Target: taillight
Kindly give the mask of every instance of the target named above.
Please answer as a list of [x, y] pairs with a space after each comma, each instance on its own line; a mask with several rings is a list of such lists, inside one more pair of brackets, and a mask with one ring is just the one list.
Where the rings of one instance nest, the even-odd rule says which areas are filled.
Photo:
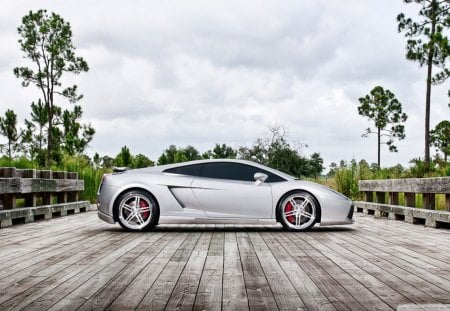
[[100, 182], [98, 193], [99, 195], [101, 192], [101, 190], [105, 179], [108, 174], [103, 174]]
[[354, 209], [354, 205], [352, 204], [349, 212], [347, 216], [348, 218], [348, 219], [352, 220], [353, 218]]

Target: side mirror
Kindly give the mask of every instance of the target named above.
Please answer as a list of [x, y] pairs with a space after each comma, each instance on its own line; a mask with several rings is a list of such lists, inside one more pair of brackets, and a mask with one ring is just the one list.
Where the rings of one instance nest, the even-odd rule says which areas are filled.
[[255, 184], [258, 185], [264, 182], [268, 177], [268, 175], [260, 172], [257, 172], [254, 174]]

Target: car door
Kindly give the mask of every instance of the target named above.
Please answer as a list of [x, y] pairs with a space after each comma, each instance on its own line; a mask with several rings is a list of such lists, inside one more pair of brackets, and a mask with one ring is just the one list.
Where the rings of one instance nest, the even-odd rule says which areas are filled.
[[[175, 200], [177, 208], [171, 208], [168, 213], [166, 208], [166, 215], [189, 216], [202, 218], [207, 217], [203, 209], [199, 204], [191, 188], [192, 182], [194, 177], [199, 175], [201, 164], [196, 164], [192, 165], [187, 165], [179, 166], [165, 170], [165, 183], [171, 195]], [[181, 206], [183, 214], [180, 214], [180, 208]]]
[[191, 187], [198, 201], [203, 208], [209, 218], [241, 218], [264, 219], [273, 218], [272, 192], [270, 183], [264, 183], [256, 184], [253, 178], [254, 173], [262, 171], [259, 169], [249, 165], [239, 163], [227, 162], [213, 162], [209, 163], [204, 163], [199, 177], [194, 177]]

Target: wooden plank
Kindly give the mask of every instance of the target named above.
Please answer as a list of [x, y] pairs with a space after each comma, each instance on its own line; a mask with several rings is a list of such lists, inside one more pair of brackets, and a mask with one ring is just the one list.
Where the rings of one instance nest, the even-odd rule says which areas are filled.
[[[410, 300], [413, 303], [421, 304], [426, 303], [439, 303], [438, 299], [442, 299], [442, 290], [432, 284], [427, 282], [413, 274], [391, 263], [394, 258], [393, 254], [382, 254], [383, 251], [373, 249], [366, 243], [358, 242], [350, 236], [341, 236], [340, 239], [347, 241], [351, 241], [351, 246], [346, 246], [357, 251], [357, 253], [351, 252], [342, 253], [347, 259], [352, 261], [359, 267], [382, 282]], [[331, 241], [335, 242], [337, 238], [328, 236]], [[336, 243], [331, 247], [341, 247]], [[427, 288], [426, 293], [420, 288]]]
[[397, 179], [375, 180], [359, 180], [359, 190], [362, 191], [387, 192], [401, 192], [424, 193], [450, 193], [450, 177], [439, 177], [435, 178], [417, 178]]
[[2, 272], [0, 275], [0, 280], [4, 278], [17, 273], [28, 266], [34, 266], [40, 262], [58, 254], [65, 255], [64, 250], [72, 251], [73, 247], [72, 243], [82, 242], [87, 243], [91, 240], [96, 240], [101, 241], [103, 234], [90, 236], [78, 235], [73, 231], [64, 235], [65, 239], [63, 244], [61, 238], [49, 239], [50, 240], [55, 240], [55, 243], [50, 244], [46, 243], [39, 246], [30, 248], [26, 247], [22, 247], [23, 251], [24, 252], [18, 251], [18, 255], [12, 254], [7, 255], [5, 260], [0, 263], [0, 269]]
[[[96, 292], [91, 290], [108, 280], [114, 269], [120, 266], [120, 260], [124, 257], [128, 259], [131, 251], [145, 241], [146, 237], [136, 237], [136, 235], [124, 233], [121, 239], [110, 245], [110, 248], [104, 252], [102, 257], [96, 261], [96, 264], [88, 266], [74, 277], [61, 284], [53, 290], [48, 292], [44, 295], [35, 300], [24, 309], [27, 310], [40, 310], [54, 308], [55, 310], [78, 306], [86, 300], [82, 294], [87, 294], [89, 296]], [[100, 272], [105, 272], [104, 278], [100, 280]]]
[[0, 193], [4, 194], [27, 193], [42, 193], [59, 192], [80, 191], [84, 191], [84, 180], [72, 179], [35, 179], [29, 178], [25, 179], [19, 178], [0, 178]]
[[248, 233], [256, 254], [266, 277], [279, 309], [284, 310], [307, 310], [303, 302], [298, 295], [290, 281], [266, 244], [259, 234], [260, 233]]
[[69, 220], [61, 218], [46, 222], [34, 223], [0, 230], [0, 270], [6, 274], [0, 274], [0, 310], [118, 309], [185, 310], [199, 309], [256, 310], [296, 309], [323, 310], [394, 309], [405, 303], [450, 303], [450, 251], [448, 230], [431, 229], [390, 220], [377, 220], [372, 217], [356, 215], [356, 225], [345, 227], [314, 228], [311, 232], [301, 233], [288, 232], [273, 226], [237, 225], [179, 225], [161, 226], [149, 233], [126, 233], [118, 227], [102, 223], [93, 212], [72, 216]]
[[213, 234], [209, 232], [202, 233], [202, 234], [178, 280], [166, 306], [167, 310], [192, 310], [193, 308], [197, 291], [198, 285], [200, 281], [204, 265], [208, 252], [210, 242]]
[[[18, 288], [15, 292], [22, 292], [27, 288], [35, 285], [37, 278], [35, 277], [47, 277], [62, 269], [67, 265], [78, 264], [77, 259], [77, 255], [84, 254], [85, 249], [89, 250], [91, 246], [97, 247], [103, 243], [107, 242], [108, 237], [105, 235], [103, 239], [100, 236], [92, 239], [85, 239], [82, 246], [78, 247], [73, 247], [66, 249], [59, 248], [50, 254], [46, 254], [45, 259], [40, 258], [38, 262], [28, 261], [27, 265], [20, 270], [7, 276], [2, 278], [0, 282], [0, 290], [4, 290], [7, 289], [9, 293], [13, 292], [16, 287]], [[7, 294], [0, 297], [0, 303], [10, 298]], [[112, 239], [111, 238], [109, 242], [110, 244]], [[18, 286], [15, 284], [21, 284]]]
[[92, 224], [91, 220], [84, 222], [70, 224], [69, 222], [63, 223], [56, 219], [52, 221], [52, 226], [50, 227], [44, 222], [25, 225], [31, 230], [24, 230], [23, 225], [19, 234], [15, 233], [18, 229], [9, 232], [12, 234], [7, 234], [8, 229], [0, 230], [5, 233], [1, 235], [0, 240], [1, 241], [0, 246], [2, 255], [0, 258], [0, 269], [2, 269], [13, 264], [19, 260], [17, 259], [23, 260], [27, 254], [34, 257], [38, 253], [48, 251], [52, 248], [62, 244], [70, 244], [80, 238], [79, 233], [83, 234], [83, 230], [86, 226]]
[[[294, 258], [290, 255], [282, 245], [283, 242], [288, 244], [291, 242], [280, 232], [278, 233], [262, 234], [263, 238], [284, 271], [289, 278], [295, 289], [304, 303], [308, 310], [316, 310], [320, 311], [333, 310], [337, 310], [330, 301], [308, 275], [297, 263]], [[296, 250], [290, 250], [294, 253]]]
[[[111, 249], [111, 244], [114, 240], [106, 236], [107, 239], [94, 241], [92, 244], [83, 244], [82, 250], [70, 255], [66, 260], [58, 261], [52, 265], [41, 271], [35, 267], [29, 267], [34, 269], [30, 272], [28, 277], [14, 281], [9, 280], [10, 284], [21, 284], [14, 297], [1, 304], [4, 310], [16, 310], [25, 307], [54, 288], [69, 280], [86, 269], [90, 260], [97, 260], [105, 249]], [[47, 277], [38, 283], [36, 277]], [[9, 286], [8, 291], [9, 295], [14, 292]], [[25, 290], [24, 284], [32, 284]], [[81, 263], [84, 259], [87, 263]], [[81, 249], [78, 246], [77, 250]]]
[[59, 239], [59, 235], [65, 234], [67, 232], [79, 230], [77, 232], [88, 230], [92, 232], [93, 228], [88, 227], [94, 223], [97, 223], [95, 230], [101, 231], [101, 230], [111, 226], [96, 219], [96, 214], [95, 212], [90, 215], [83, 214], [79, 215], [80, 219], [71, 217], [67, 218], [56, 218], [52, 220], [50, 227], [48, 221], [42, 221], [33, 223], [29, 223], [24, 226], [20, 226], [4, 228], [0, 230], [0, 246], [2, 249], [6, 246], [12, 246], [20, 244], [34, 245], [37, 241], [39, 244], [45, 244], [50, 239], [54, 237]]
[[[328, 259], [338, 267], [347, 273], [344, 278], [340, 277], [341, 282], [348, 280], [349, 276], [355, 279], [361, 286], [352, 286], [347, 290], [364, 306], [369, 306], [374, 309], [380, 310], [389, 309], [389, 307], [396, 309], [399, 304], [407, 304], [412, 302], [394, 290], [396, 289], [388, 286], [371, 275], [343, 256], [348, 250], [337, 248], [331, 248], [327, 242], [327, 239], [311, 234], [305, 234], [304, 240], [317, 249], [316, 256], [329, 258]], [[340, 272], [335, 268], [329, 271], [335, 275], [336, 275]], [[351, 279], [348, 284], [356, 284]]]
[[111, 310], [119, 310], [136, 309], [140, 302], [145, 296], [148, 290], [153, 284], [174, 254], [186, 238], [188, 234], [184, 233], [174, 233], [174, 239], [160, 252], [122, 292], [118, 295], [109, 308]]
[[294, 233], [286, 233], [282, 235], [286, 238], [279, 242], [296, 261], [296, 262], [307, 274], [321, 290], [326, 296], [337, 310], [364, 310], [364, 308], [347, 290], [339, 281], [343, 274], [335, 275], [328, 271], [331, 265], [325, 265], [326, 261], [315, 256], [311, 257], [309, 254], [314, 251], [314, 248], [310, 245], [302, 241], [302, 236]]
[[208, 252], [197, 292], [193, 310], [221, 310], [222, 296], [223, 257], [224, 239], [224, 232], [214, 232], [210, 243]]
[[389, 258], [389, 262], [387, 266], [392, 268], [390, 269], [391, 273], [401, 276], [402, 274], [409, 275], [409, 279], [404, 279], [412, 285], [429, 288], [428, 294], [436, 298], [441, 299], [446, 296], [445, 292], [450, 293], [450, 282], [448, 279], [448, 274], [441, 275], [441, 269], [430, 270], [422, 267], [427, 265], [419, 261], [415, 261], [412, 256], [404, 255], [402, 253], [391, 247], [392, 251], [386, 251], [386, 248], [382, 248], [366, 243], [366, 239], [362, 238], [359, 236], [352, 236], [357, 247], [381, 258]]
[[164, 310], [179, 277], [188, 261], [189, 258], [199, 239], [200, 235], [199, 233], [190, 233], [189, 235], [180, 247], [174, 254], [166, 266], [157, 279], [150, 288], [147, 293], [141, 301], [136, 310]]
[[[248, 310], [249, 306], [242, 269], [242, 265], [235, 232], [226, 232], [224, 242], [224, 262], [223, 283], [223, 287], [222, 310]], [[227, 230], [230, 227], [226, 227]]]
[[244, 278], [250, 310], [274, 310], [278, 309], [276, 302], [267, 280], [252, 245], [247, 233], [245, 232], [237, 232], [237, 239], [239, 251], [241, 259]]
[[[369, 247], [366, 242], [358, 242], [352, 241], [352, 248], [355, 249], [358, 247], [358, 256], [364, 258], [363, 262], [360, 258], [357, 264], [369, 273], [415, 303], [435, 303], [438, 301], [448, 303], [450, 302], [450, 298], [448, 289], [450, 285], [448, 281], [430, 273], [417, 273], [421, 269], [416, 266], [408, 266], [405, 262], [395, 257], [395, 252], [385, 252]], [[359, 257], [351, 257], [354, 260]]]
[[[376, 240], [377, 245], [382, 245], [389, 247], [394, 244], [397, 251], [408, 254], [405, 260], [410, 261], [412, 260], [418, 263], [415, 259], [420, 257], [420, 267], [430, 267], [431, 270], [438, 269], [446, 271], [450, 271], [450, 246], [447, 242], [450, 237], [450, 233], [442, 230], [431, 229], [425, 228], [415, 227], [416, 230], [405, 230], [403, 234], [402, 227], [408, 227], [403, 224], [400, 228], [394, 221], [386, 224], [380, 223], [380, 225], [385, 225], [387, 230], [374, 229], [374, 226], [366, 225], [360, 225], [364, 232], [363, 234], [356, 233], [364, 238], [366, 234], [368, 240], [373, 240], [376, 236]], [[422, 230], [426, 230], [425, 234], [421, 234]], [[392, 234], [393, 230], [399, 234]], [[429, 262], [432, 266], [427, 265]], [[437, 230], [438, 234], [434, 234]]]
[[[116, 298], [145, 268], [172, 240], [174, 237], [163, 233], [158, 233], [138, 246], [143, 251], [127, 266], [123, 268], [117, 276], [96, 292], [81, 306], [76, 310], [88, 310], [97, 309], [99, 310], [108, 308]], [[158, 238], [161, 234], [165, 234], [163, 238], [159, 239]]]

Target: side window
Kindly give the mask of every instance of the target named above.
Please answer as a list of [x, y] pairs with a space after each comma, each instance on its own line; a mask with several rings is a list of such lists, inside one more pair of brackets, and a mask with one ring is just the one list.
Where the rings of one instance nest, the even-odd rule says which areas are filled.
[[254, 170], [252, 170], [252, 167], [235, 163], [221, 162], [214, 162], [212, 163], [208, 163], [204, 164], [201, 172], [201, 176], [204, 177], [220, 179], [225, 179], [245, 181], [253, 181]]
[[194, 165], [189, 165], [176, 167], [168, 169], [167, 169], [163, 172], [168, 173], [179, 174], [183, 175], [194, 176], [199, 176], [200, 174], [201, 164], [196, 164]]
[[276, 175], [261, 169], [248, 165], [238, 163], [220, 162], [215, 162], [211, 163], [207, 163], [203, 165], [200, 175], [202, 177], [214, 178], [219, 179], [226, 179], [244, 181], [254, 181], [254, 174], [257, 172], [261, 172], [267, 174], [268, 178], [265, 182], [274, 182], [285, 181], [284, 179]]
[[268, 177], [266, 181], [265, 181], [266, 183], [281, 182], [285, 181], [287, 180], [279, 176], [269, 172], [265, 171], [262, 172], [268, 175]]

